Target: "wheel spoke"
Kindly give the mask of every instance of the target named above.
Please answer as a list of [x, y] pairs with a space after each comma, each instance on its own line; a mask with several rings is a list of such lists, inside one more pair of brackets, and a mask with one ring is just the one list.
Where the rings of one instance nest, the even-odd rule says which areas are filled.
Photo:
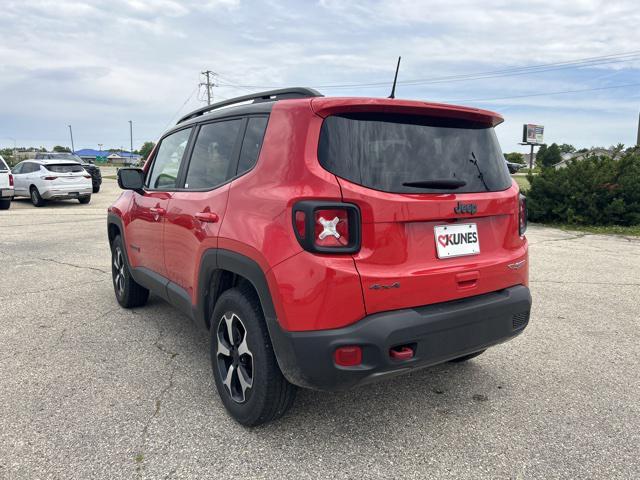
[[234, 345], [233, 330], [232, 325], [233, 327], [233, 318], [234, 314], [230, 314], [232, 315], [228, 317], [226, 315], [223, 317], [226, 325], [227, 332], [229, 344], [232, 346]]
[[253, 380], [252, 377], [247, 375], [243, 366], [239, 366], [237, 370], [238, 377], [241, 389], [242, 395], [242, 401], [244, 402], [245, 398], [245, 394], [246, 390], [252, 387]]
[[219, 334], [215, 337], [217, 337], [217, 353], [218, 355], [222, 355], [226, 357], [231, 357], [231, 352], [229, 348], [222, 342]]
[[235, 371], [235, 366], [231, 365], [223, 382], [223, 383], [227, 388], [231, 396], [232, 395], [233, 396], [231, 388], [231, 384], [233, 375]]
[[245, 331], [243, 340], [242, 341], [238, 347], [238, 353], [241, 357], [243, 355], [249, 355], [252, 359], [252, 354], [248, 347], [247, 342], [247, 336], [246, 331]]

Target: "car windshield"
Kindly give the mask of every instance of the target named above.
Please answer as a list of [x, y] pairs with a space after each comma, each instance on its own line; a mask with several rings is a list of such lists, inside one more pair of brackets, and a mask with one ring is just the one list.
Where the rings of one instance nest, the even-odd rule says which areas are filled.
[[56, 173], [68, 173], [83, 172], [83, 167], [78, 164], [73, 164], [60, 164], [44, 165], [44, 168], [51, 172]]
[[352, 182], [377, 190], [398, 193], [440, 193], [449, 191], [463, 193], [506, 190], [512, 183], [493, 127], [462, 120], [391, 114], [348, 114], [328, 117], [324, 122], [321, 131], [318, 154], [321, 165], [329, 171]]

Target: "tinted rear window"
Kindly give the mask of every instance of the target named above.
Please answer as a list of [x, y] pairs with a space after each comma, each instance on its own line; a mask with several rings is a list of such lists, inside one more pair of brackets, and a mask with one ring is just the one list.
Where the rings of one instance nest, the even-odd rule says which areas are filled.
[[83, 167], [78, 164], [55, 164], [53, 165], [44, 165], [45, 169], [51, 172], [58, 173], [68, 173], [83, 172]]
[[[352, 182], [377, 190], [400, 193], [440, 193], [449, 191], [459, 193], [505, 190], [511, 186], [511, 180], [494, 129], [484, 125], [457, 120], [416, 116], [380, 114], [350, 114], [326, 118], [322, 125], [318, 154], [321, 165], [329, 171]], [[454, 189], [414, 188], [402, 184], [406, 182], [426, 181], [427, 180], [463, 180], [467, 185]], [[477, 160], [477, 164], [472, 161], [472, 152]]]

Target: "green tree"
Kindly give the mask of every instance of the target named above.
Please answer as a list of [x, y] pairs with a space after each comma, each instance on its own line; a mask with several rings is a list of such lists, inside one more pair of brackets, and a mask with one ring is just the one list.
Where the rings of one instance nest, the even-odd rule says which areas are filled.
[[531, 185], [527, 193], [527, 205], [531, 220], [535, 222], [546, 222], [588, 225], [640, 225], [640, 154], [634, 150], [621, 155], [619, 159], [614, 159], [608, 156], [591, 156], [582, 160], [569, 161], [565, 168], [556, 169], [545, 168], [537, 175], [528, 177]]
[[552, 166], [558, 163], [562, 160], [562, 155], [561, 151], [559, 147], [555, 142], [548, 147], [545, 145], [541, 146], [536, 156], [536, 164], [543, 168], [547, 168]]
[[560, 152], [563, 154], [568, 153], [572, 153], [576, 152], [576, 148], [573, 145], [564, 143], [560, 145], [559, 146]]
[[53, 147], [53, 152], [62, 153], [71, 153], [71, 150], [67, 147], [57, 145]]
[[140, 155], [141, 155], [143, 160], [146, 160], [152, 151], [155, 146], [155, 143], [150, 141], [146, 141], [142, 146], [139, 151]]
[[516, 152], [510, 152], [512, 153], [508, 153], [504, 154], [505, 159], [509, 162], [521, 164], [525, 163], [523, 154]]

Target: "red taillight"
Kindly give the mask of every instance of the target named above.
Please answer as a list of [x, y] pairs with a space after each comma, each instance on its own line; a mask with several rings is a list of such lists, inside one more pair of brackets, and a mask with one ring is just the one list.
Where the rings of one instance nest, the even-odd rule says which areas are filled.
[[348, 213], [346, 209], [319, 209], [314, 212], [315, 226], [314, 244], [322, 247], [343, 247], [349, 245], [349, 226]]
[[295, 214], [295, 219], [294, 219], [296, 231], [300, 238], [304, 238], [306, 234], [306, 228], [305, 221], [306, 217], [305, 212], [301, 211], [297, 211]]
[[316, 253], [326, 253], [333, 254], [358, 252], [360, 247], [361, 227], [360, 212], [357, 205], [340, 202], [303, 200], [298, 202], [293, 206], [292, 219], [293, 227], [296, 237], [300, 244], [305, 250]]
[[337, 366], [343, 366], [347, 367], [360, 365], [362, 362], [362, 350], [360, 346], [344, 346], [336, 349], [334, 355], [334, 360]]
[[83, 175], [84, 178], [90, 179], [93, 178], [89, 175]]
[[526, 197], [520, 193], [519, 200], [519, 232], [520, 236], [523, 236], [526, 230], [527, 226], [527, 212]]
[[54, 180], [55, 180], [59, 177], [53, 176], [46, 176], [41, 178], [44, 180], [51, 181]]
[[14, 179], [12, 174], [9, 174], [9, 186], [14, 186]]

